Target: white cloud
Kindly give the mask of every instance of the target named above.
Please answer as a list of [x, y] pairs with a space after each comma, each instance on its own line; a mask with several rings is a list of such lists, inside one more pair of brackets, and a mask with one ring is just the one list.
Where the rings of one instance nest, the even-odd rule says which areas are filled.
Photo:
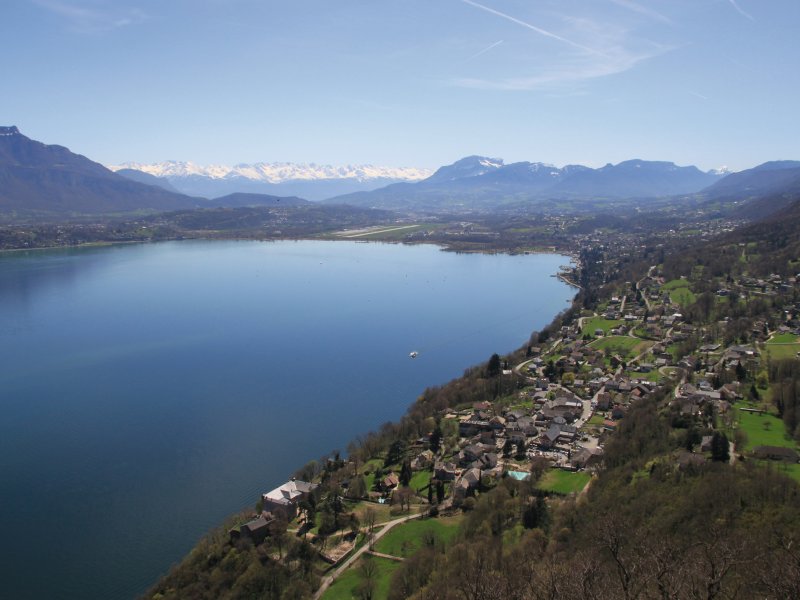
[[568, 85], [604, 77], [624, 72], [652, 57], [647, 54], [637, 55], [627, 54], [605, 60], [594, 60], [586, 61], [576, 60], [546, 67], [536, 74], [528, 76], [511, 77], [500, 79], [462, 78], [456, 79], [452, 82], [457, 86], [477, 89], [518, 91], [531, 90], [551, 90]]
[[116, 7], [102, 8], [79, 3], [72, 3], [59, 0], [31, 0], [37, 5], [65, 19], [72, 30], [81, 33], [97, 33], [142, 23], [148, 19], [147, 15], [138, 8], [124, 8]]

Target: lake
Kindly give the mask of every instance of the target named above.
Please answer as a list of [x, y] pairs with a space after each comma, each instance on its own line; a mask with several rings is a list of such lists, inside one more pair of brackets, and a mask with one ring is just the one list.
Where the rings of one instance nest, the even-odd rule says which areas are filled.
[[207, 531], [288, 478], [297, 468], [387, 421], [399, 418], [425, 387], [456, 378], [467, 367], [517, 348], [567, 306], [575, 291], [552, 276], [569, 259], [558, 255], [511, 256], [448, 253], [435, 247], [347, 242], [236, 242], [186, 241], [180, 242], [0, 254], [0, 529], [3, 533], [0, 594], [4, 598], [127, 599], [141, 594]]

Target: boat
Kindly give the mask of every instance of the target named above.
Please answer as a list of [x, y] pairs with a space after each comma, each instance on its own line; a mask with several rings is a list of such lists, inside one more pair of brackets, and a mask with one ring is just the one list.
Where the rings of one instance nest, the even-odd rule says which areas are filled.
[[411, 353], [410, 351], [409, 357], [413, 359], [417, 357], [418, 356], [418, 352], [416, 351], [412, 351]]

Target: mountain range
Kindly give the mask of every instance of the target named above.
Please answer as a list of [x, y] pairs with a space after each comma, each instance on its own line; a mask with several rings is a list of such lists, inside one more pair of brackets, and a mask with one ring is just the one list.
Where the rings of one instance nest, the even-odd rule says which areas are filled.
[[430, 170], [417, 168], [387, 167], [368, 165], [354, 165], [338, 166], [310, 164], [270, 163], [239, 164], [234, 166], [214, 165], [202, 166], [189, 162], [168, 161], [153, 164], [125, 163], [108, 167], [119, 174], [142, 181], [140, 173], [153, 178], [146, 182], [194, 196], [214, 198], [233, 193], [242, 192], [286, 196], [297, 196], [312, 200], [317, 200], [360, 191], [369, 191], [402, 181], [415, 181], [425, 179], [431, 174]]
[[486, 210], [498, 205], [545, 200], [646, 198], [670, 196], [696, 193], [721, 180], [726, 173], [716, 171], [704, 172], [693, 166], [682, 167], [670, 162], [631, 160], [595, 169], [580, 165], [568, 165], [562, 168], [539, 162], [521, 162], [505, 164], [502, 159], [477, 156], [470, 156], [437, 170], [431, 177], [417, 183], [399, 183], [369, 192], [354, 193], [330, 199], [326, 202], [400, 210], [449, 211], [455, 209]]
[[[704, 172], [692, 166], [682, 167], [670, 162], [632, 160], [596, 169], [575, 164], [560, 168], [542, 163], [519, 162], [506, 165], [502, 159], [470, 156], [440, 168], [422, 180], [392, 184], [379, 189], [341, 195], [325, 200], [323, 204], [347, 204], [358, 207], [411, 212], [415, 211], [453, 213], [475, 210], [486, 212], [511, 206], [527, 212], [553, 209], [565, 213], [593, 208], [613, 211], [634, 199], [640, 211], [648, 202], [662, 206], [677, 203], [681, 197], [689, 197], [694, 204], [713, 203], [721, 213], [748, 219], [775, 213], [800, 197], [800, 161], [772, 161], [738, 173]], [[62, 146], [44, 144], [24, 136], [16, 127], [0, 127], [0, 215], [6, 220], [24, 217], [58, 218], [130, 213], [147, 213], [217, 207], [298, 206], [310, 203], [299, 196], [282, 196], [238, 190], [209, 200], [172, 191], [169, 180], [149, 172], [121, 168], [115, 172]], [[399, 176], [403, 170], [381, 170], [377, 168], [282, 165], [282, 171], [271, 171], [262, 164], [261, 178], [308, 177], [310, 182], [347, 182], [354, 178], [382, 174]], [[211, 174], [236, 188], [248, 171], [241, 165], [235, 170], [220, 169]], [[204, 178], [185, 166], [191, 163], [172, 163], [177, 171]], [[406, 176], [422, 177], [422, 170], [411, 170]], [[273, 185], [288, 185], [300, 179], [286, 179]]]

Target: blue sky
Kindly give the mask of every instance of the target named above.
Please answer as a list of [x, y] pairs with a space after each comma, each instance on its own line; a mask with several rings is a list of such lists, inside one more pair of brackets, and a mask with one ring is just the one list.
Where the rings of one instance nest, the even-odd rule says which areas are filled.
[[741, 170], [771, 159], [799, 159], [800, 2], [794, 0], [76, 0], [4, 0], [0, 28], [3, 55], [0, 124], [17, 124], [28, 137], [63, 145], [106, 164], [130, 161], [190, 160], [202, 164], [277, 161], [436, 167], [472, 153], [500, 157], [509, 162], [523, 160], [599, 166], [635, 157]]

